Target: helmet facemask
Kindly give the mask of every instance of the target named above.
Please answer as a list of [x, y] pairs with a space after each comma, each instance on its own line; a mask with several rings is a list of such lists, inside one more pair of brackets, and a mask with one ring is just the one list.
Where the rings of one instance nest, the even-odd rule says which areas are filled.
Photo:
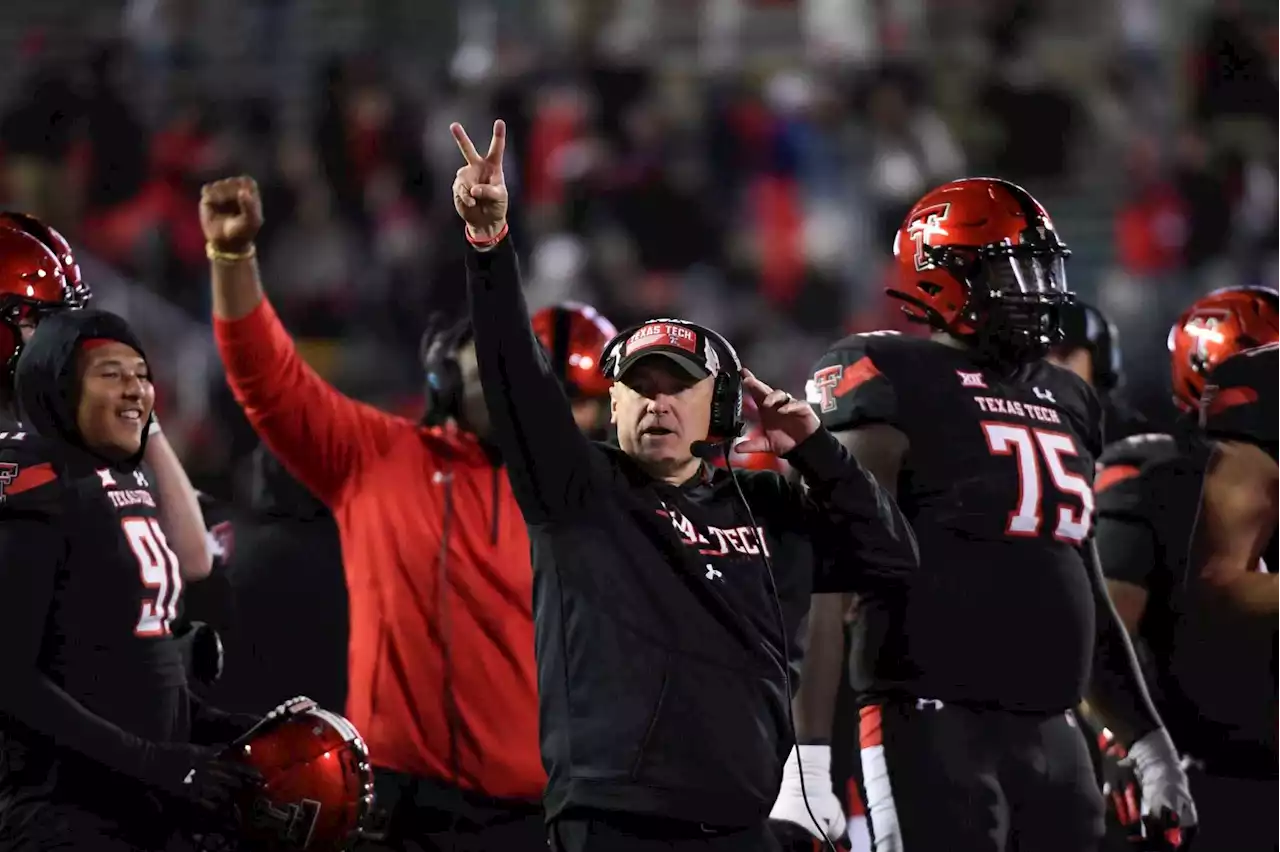
[[974, 249], [947, 247], [945, 268], [967, 285], [969, 300], [961, 316], [974, 331], [969, 334], [950, 333], [970, 343], [981, 352], [998, 361], [1024, 363], [1045, 356], [1049, 348], [1063, 339], [1061, 309], [1076, 300], [1067, 287], [1065, 263], [1070, 251], [1049, 231], [1037, 228], [1023, 234], [1023, 242], [1016, 245], [1008, 242], [992, 244]]

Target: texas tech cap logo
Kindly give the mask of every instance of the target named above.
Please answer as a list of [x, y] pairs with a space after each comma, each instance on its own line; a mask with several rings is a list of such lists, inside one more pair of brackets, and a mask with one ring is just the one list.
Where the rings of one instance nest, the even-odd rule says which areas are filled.
[[695, 355], [698, 350], [696, 331], [688, 326], [662, 321], [647, 324], [636, 331], [628, 338], [623, 351], [624, 357], [628, 357], [641, 350], [657, 346], [679, 348]]

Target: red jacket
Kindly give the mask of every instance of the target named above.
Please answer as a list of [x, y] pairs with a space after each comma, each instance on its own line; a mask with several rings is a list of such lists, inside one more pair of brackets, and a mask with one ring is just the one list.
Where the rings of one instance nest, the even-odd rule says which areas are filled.
[[421, 426], [342, 396], [303, 362], [271, 306], [265, 302], [244, 318], [214, 323], [215, 335], [231, 389], [257, 432], [283, 465], [332, 509], [339, 527], [350, 605], [349, 692], [346, 714], [366, 739], [374, 765], [413, 775], [431, 777], [497, 797], [538, 799], [546, 781], [539, 754], [529, 540], [506, 476], [470, 434]]

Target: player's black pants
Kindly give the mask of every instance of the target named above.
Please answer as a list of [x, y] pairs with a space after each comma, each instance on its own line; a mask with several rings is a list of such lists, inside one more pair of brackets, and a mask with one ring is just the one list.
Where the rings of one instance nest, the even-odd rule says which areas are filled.
[[779, 847], [765, 824], [749, 829], [719, 829], [686, 821], [608, 811], [582, 810], [564, 813], [549, 825], [551, 852], [673, 852], [778, 852]]
[[952, 706], [929, 700], [911, 700], [864, 707], [860, 710], [860, 788], [866, 801], [868, 824], [876, 852], [1092, 852], [1103, 834], [1103, 803], [1086, 745], [1070, 712], [1044, 717]]
[[174, 834], [177, 806], [166, 809], [158, 798], [142, 786], [120, 776], [84, 764], [45, 759], [12, 743], [7, 750], [0, 746], [0, 852], [163, 852]]
[[361, 852], [547, 852], [547, 836], [541, 803], [494, 798], [448, 786], [442, 782], [409, 776], [385, 770], [377, 770], [375, 776], [376, 807], [387, 815], [387, 821], [381, 839], [365, 841], [356, 848]]
[[1276, 804], [1280, 797], [1280, 779], [1242, 779], [1213, 774], [1197, 768], [1188, 771], [1192, 794], [1197, 807], [1199, 826], [1193, 845], [1194, 852], [1267, 852], [1278, 848], [1276, 826]]
[[25, 797], [0, 801], [0, 852], [135, 852], [163, 852], [171, 840], [172, 829], [152, 802], [146, 802], [137, 807], [131, 796], [120, 796], [112, 809], [105, 801], [114, 795], [112, 789], [104, 789], [97, 792], [104, 805], [88, 807], [59, 798], [39, 800]]

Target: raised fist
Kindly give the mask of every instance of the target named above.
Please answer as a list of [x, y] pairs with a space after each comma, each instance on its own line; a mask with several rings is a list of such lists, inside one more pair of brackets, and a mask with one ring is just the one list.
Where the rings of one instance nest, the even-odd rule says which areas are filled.
[[250, 176], [240, 176], [219, 180], [202, 186], [199, 212], [202, 229], [206, 240], [218, 251], [232, 253], [245, 252], [253, 242], [263, 223], [262, 205], [257, 184]]
[[495, 238], [505, 226], [508, 206], [508, 195], [503, 172], [503, 155], [505, 150], [506, 132], [505, 122], [499, 120], [494, 122], [491, 141], [488, 151], [482, 158], [460, 123], [453, 123], [450, 129], [466, 162], [457, 172], [453, 186], [455, 208], [474, 237], [481, 239]]

